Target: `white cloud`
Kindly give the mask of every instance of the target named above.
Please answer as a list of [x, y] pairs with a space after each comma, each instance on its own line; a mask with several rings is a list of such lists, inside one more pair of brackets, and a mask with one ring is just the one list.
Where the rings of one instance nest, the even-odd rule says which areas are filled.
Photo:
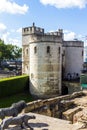
[[64, 40], [73, 40], [77, 37], [76, 36], [75, 32], [70, 31], [66, 30], [64, 32]]
[[64, 39], [65, 41], [74, 40], [80, 40], [84, 41], [84, 39], [83, 35], [79, 34], [77, 34], [74, 32], [67, 30], [62, 31], [64, 32]]
[[22, 28], [19, 28], [19, 30], [18, 28], [16, 32], [18, 33], [22, 33]]
[[22, 38], [16, 37], [14, 38], [13, 36], [12, 38], [10, 32], [8, 32], [3, 34], [2, 34], [0, 38], [3, 40], [4, 40], [5, 44], [9, 44], [16, 45], [20, 47], [22, 46], [21, 39]]
[[0, 32], [2, 32], [6, 30], [8, 28], [2, 23], [0, 23]]
[[40, 0], [41, 3], [45, 5], [49, 5], [54, 6], [57, 8], [71, 8], [76, 7], [81, 8], [85, 8], [86, 4], [87, 4], [87, 0]]
[[3, 33], [1, 36], [1, 39], [4, 40], [5, 44], [6, 42], [7, 44], [8, 38], [10, 34], [9, 32], [5, 32], [7, 33]]
[[23, 6], [16, 4], [18, 3], [13, 2], [10, 0], [2, 0], [0, 3], [0, 13], [5, 12], [13, 14], [25, 14], [27, 12], [29, 7], [25, 4]]
[[[20, 32], [18, 37], [16, 36], [17, 34], [16, 35], [17, 31], [13, 29], [12, 30], [8, 32], [7, 30], [0, 33], [0, 39], [4, 40], [5, 44], [11, 44], [16, 45], [20, 47], [22, 46], [21, 39], [21, 37]], [[13, 32], [13, 37], [12, 35]], [[14, 35], [15, 32], [15, 37]]]
[[10, 38], [9, 37], [8, 42], [14, 45], [16, 45], [20, 47], [22, 46], [21, 40], [17, 38]]
[[15, 33], [15, 29], [11, 29], [10, 31], [11, 33]]

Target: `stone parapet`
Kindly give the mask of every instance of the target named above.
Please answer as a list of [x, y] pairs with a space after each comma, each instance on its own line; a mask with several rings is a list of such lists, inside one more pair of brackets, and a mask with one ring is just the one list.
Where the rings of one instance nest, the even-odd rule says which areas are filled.
[[73, 120], [73, 118], [74, 114], [75, 114], [83, 109], [80, 107], [76, 107], [71, 109], [70, 109], [64, 112], [63, 113], [62, 119], [63, 117], [63, 119], [68, 120], [72, 122]]
[[24, 111], [26, 113], [31, 112], [40, 113], [38, 114], [48, 115], [53, 117], [57, 117], [59, 118], [63, 115], [61, 115], [64, 110], [68, 110], [70, 108], [75, 105], [73, 99], [80, 97], [85, 95], [86, 94], [82, 91], [78, 92], [76, 92], [70, 95], [61, 96], [53, 98], [42, 100], [38, 100], [31, 102], [28, 103], [27, 106]]
[[83, 41], [75, 40], [76, 41], [72, 40], [74, 41], [63, 41], [63, 46], [66, 47], [84, 47], [84, 42]]

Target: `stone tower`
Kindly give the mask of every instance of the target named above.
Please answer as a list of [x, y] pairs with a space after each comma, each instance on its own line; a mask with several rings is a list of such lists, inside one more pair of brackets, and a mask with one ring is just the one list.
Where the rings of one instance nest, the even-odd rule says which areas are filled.
[[81, 72], [83, 68], [83, 64], [84, 54], [84, 43], [82, 41], [76, 40], [72, 40], [74, 41], [63, 41], [63, 50], [65, 50], [65, 76], [67, 76], [71, 78], [71, 79], [75, 79], [76, 77], [80, 77]]
[[[44, 33], [44, 29], [37, 27], [36, 27], [33, 22], [33, 26], [25, 28], [22, 29], [22, 37], [23, 53], [23, 68], [22, 68], [24, 72], [29, 74], [30, 78], [30, 90], [31, 94], [37, 97], [46, 98], [56, 96], [61, 94], [61, 69], [62, 59], [61, 54], [62, 56], [62, 51], [63, 33], [61, 29], [57, 30], [59, 31], [48, 33]], [[27, 61], [24, 64], [24, 60]], [[25, 57], [25, 55], [26, 55], [28, 56]], [[25, 59], [26, 57], [26, 60]]]
[[81, 71], [83, 68], [83, 62], [84, 46], [84, 42], [78, 40], [68, 41], [64, 41], [63, 36], [63, 30], [61, 29], [57, 30], [59, 31], [53, 32], [45, 33], [43, 28], [37, 27], [36, 27], [34, 23], [33, 24], [31, 27], [27, 27], [22, 29], [22, 46], [23, 50], [22, 55], [22, 73], [24, 74], [28, 74], [30, 79], [30, 86], [29, 86], [31, 94], [37, 97], [42, 98], [47, 98], [57, 96], [61, 94], [61, 90], [63, 90], [61, 83], [62, 79], [74, 80], [79, 79], [81, 72]]

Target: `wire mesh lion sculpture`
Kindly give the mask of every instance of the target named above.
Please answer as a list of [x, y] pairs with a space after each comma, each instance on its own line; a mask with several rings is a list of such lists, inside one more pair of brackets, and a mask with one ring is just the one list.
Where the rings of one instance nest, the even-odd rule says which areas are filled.
[[0, 111], [0, 119], [2, 119], [2, 120], [7, 116], [13, 116], [14, 117], [18, 115], [27, 105], [25, 102], [26, 101], [20, 101], [16, 103], [14, 103], [10, 106], [12, 107], [5, 108], [1, 108]]
[[6, 118], [2, 121], [0, 129], [1, 130], [7, 129], [9, 126], [10, 125], [14, 125], [21, 126], [22, 129], [24, 129], [26, 125], [29, 129], [30, 127], [30, 130], [34, 130], [33, 129], [28, 123], [28, 120], [37, 118], [33, 115], [30, 115], [24, 114], [16, 117], [11, 117], [6, 119]]

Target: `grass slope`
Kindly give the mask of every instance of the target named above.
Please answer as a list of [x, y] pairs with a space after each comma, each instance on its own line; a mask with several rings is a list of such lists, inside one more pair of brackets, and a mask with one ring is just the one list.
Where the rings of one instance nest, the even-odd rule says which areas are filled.
[[25, 92], [23, 93], [17, 94], [10, 96], [2, 98], [0, 98], [0, 108], [4, 107], [8, 107], [12, 105], [10, 104], [17, 102], [21, 100], [25, 100], [25, 102], [29, 102], [34, 100], [32, 96], [30, 95], [28, 94], [30, 93]]

